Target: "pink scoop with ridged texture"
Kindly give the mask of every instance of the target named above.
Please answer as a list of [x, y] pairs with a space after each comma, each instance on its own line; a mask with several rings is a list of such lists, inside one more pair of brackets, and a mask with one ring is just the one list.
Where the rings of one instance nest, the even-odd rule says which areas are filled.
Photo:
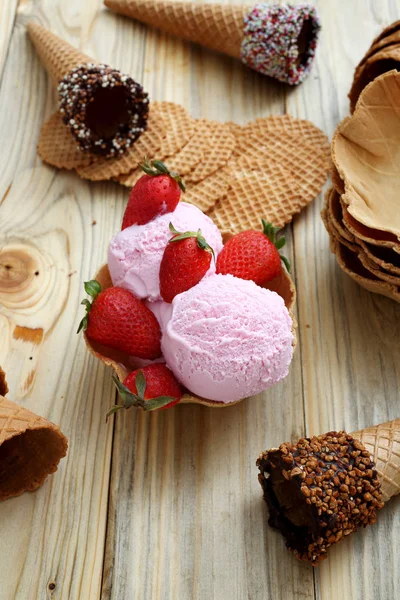
[[259, 393], [283, 379], [287, 375], [293, 352], [292, 320], [282, 298], [276, 293], [258, 286], [253, 281], [247, 281], [228, 275], [213, 274], [189, 290], [176, 296], [172, 303], [172, 314], [164, 328], [161, 346], [166, 362], [183, 385], [194, 394], [212, 400], [228, 403]]
[[[217, 227], [212, 220], [196, 207], [184, 202], [179, 202], [174, 212], [157, 217], [145, 225], [134, 225], [125, 229], [114, 236], [110, 244], [108, 254], [108, 263], [113, 285], [128, 289], [141, 299], [147, 299], [153, 302], [161, 299], [159, 283], [159, 273], [160, 265], [165, 248], [172, 235], [168, 227], [171, 221], [177, 231], [196, 231], [201, 228], [203, 235], [217, 256], [223, 247], [222, 237]], [[207, 275], [215, 273], [215, 264], [213, 260]]]

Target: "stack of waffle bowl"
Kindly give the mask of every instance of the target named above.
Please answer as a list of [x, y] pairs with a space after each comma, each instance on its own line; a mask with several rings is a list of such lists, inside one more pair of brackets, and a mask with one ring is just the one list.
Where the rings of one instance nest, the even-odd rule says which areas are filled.
[[363, 89], [372, 81], [377, 77], [384, 73], [394, 69], [400, 69], [400, 21], [396, 21], [385, 29], [375, 38], [370, 47], [356, 68], [353, 81], [352, 87], [349, 93], [350, 105], [351, 112], [354, 112], [357, 101]]
[[330, 237], [331, 249], [342, 269], [359, 284], [370, 291], [386, 296], [400, 303], [400, 214], [399, 207], [400, 161], [400, 120], [398, 114], [400, 82], [400, 73], [393, 70], [378, 77], [365, 88], [359, 97], [353, 116], [345, 118], [338, 126], [332, 142], [332, 186], [326, 193], [322, 217]]
[[[310, 122], [285, 115], [257, 119], [243, 126], [229, 122], [224, 123], [191, 117], [183, 106], [170, 102], [151, 102], [147, 129], [121, 157], [108, 158], [82, 151], [63, 121], [59, 109], [44, 124], [39, 137], [38, 151], [42, 159], [53, 166], [76, 171], [80, 177], [94, 181], [113, 180], [131, 188], [143, 173], [137, 164], [146, 157], [163, 160], [171, 170], [179, 172], [187, 186], [185, 201], [194, 204], [213, 219], [220, 229], [234, 233], [244, 229], [259, 227], [261, 216], [281, 227], [287, 223], [319, 194], [326, 179], [329, 166], [329, 142], [324, 133]], [[29, 23], [28, 33], [52, 80], [56, 83], [76, 66], [92, 60], [38, 24]]]
[[34, 491], [41, 486], [49, 474], [54, 473], [57, 469], [59, 461], [66, 455], [68, 443], [65, 437], [57, 426], [5, 397], [8, 391], [4, 372], [0, 367], [0, 501], [13, 497], [18, 496], [27, 491]]

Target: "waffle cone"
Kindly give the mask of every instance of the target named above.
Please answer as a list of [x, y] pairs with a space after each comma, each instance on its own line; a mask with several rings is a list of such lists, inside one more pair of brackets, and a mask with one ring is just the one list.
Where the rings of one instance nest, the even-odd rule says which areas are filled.
[[28, 34], [35, 48], [54, 84], [57, 85], [60, 80], [80, 63], [93, 62], [91, 58], [86, 55], [40, 25], [34, 22], [29, 22], [27, 28]]
[[65, 456], [68, 444], [66, 438], [57, 426], [43, 418], [20, 406], [3, 396], [7, 391], [4, 373], [0, 368], [0, 501], [20, 495], [26, 491], [33, 491], [40, 487], [48, 475], [56, 471], [60, 459]]
[[240, 6], [179, 2], [164, 0], [105, 0], [105, 5], [114, 11], [147, 24], [169, 34], [180, 37], [236, 58], [240, 58], [241, 45], [243, 37], [244, 18], [252, 6]]
[[400, 493], [400, 419], [398, 419], [376, 426], [370, 427], [351, 434], [362, 443], [372, 456], [376, 466], [381, 484], [382, 493], [384, 502], [386, 502], [392, 497]]
[[[120, 381], [124, 380], [128, 373], [137, 367], [126, 354], [100, 345], [89, 339], [85, 332], [84, 337], [86, 345], [90, 353], [107, 366], [111, 366], [115, 372]], [[293, 320], [293, 324], [294, 346], [296, 343], [295, 330], [297, 324], [293, 317], [293, 311], [296, 299], [296, 291], [293, 281], [283, 268], [281, 276], [270, 282], [267, 287], [281, 296], [284, 300]], [[233, 405], [241, 401], [231, 402], [227, 404], [195, 396], [188, 392], [186, 392], [179, 403], [193, 403], [215, 408], [221, 408]], [[112, 286], [112, 282], [108, 267], [109, 266], [103, 265], [94, 278], [99, 282], [103, 290]], [[227, 239], [231, 236], [227, 233], [224, 239]]]

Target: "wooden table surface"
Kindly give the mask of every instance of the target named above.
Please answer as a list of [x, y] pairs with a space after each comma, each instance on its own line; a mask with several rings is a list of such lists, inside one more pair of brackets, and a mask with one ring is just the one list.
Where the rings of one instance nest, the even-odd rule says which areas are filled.
[[[39, 491], [0, 504], [0, 600], [69, 599], [162, 600], [349, 600], [392, 600], [400, 598], [399, 552], [400, 500], [394, 498], [379, 516], [378, 523], [333, 548], [327, 561], [316, 570], [296, 560], [277, 533], [267, 526], [267, 513], [257, 479], [256, 457], [265, 449], [301, 435], [321, 433], [337, 427], [353, 430], [400, 416], [400, 306], [387, 299], [366, 292], [341, 272], [329, 250], [328, 237], [320, 220], [321, 196], [287, 228], [288, 247], [298, 291], [298, 345], [288, 379], [267, 393], [222, 411], [188, 404], [163, 413], [124, 412], [106, 426], [103, 416], [116, 399], [110, 373], [86, 352], [82, 338], [75, 333], [81, 314], [82, 285], [105, 260], [108, 241], [119, 227], [128, 191], [114, 183], [92, 184], [44, 165], [35, 152], [40, 126], [56, 105], [56, 95], [24, 29], [32, 17], [93, 57], [123, 70], [142, 83], [154, 99], [181, 102], [193, 115], [243, 123], [255, 117], [287, 112], [311, 120], [331, 136], [339, 120], [349, 113], [347, 96], [355, 65], [380, 29], [400, 17], [400, 0], [319, 0], [323, 29], [313, 71], [304, 84], [294, 90], [250, 72], [238, 62], [156, 32], [107, 11], [98, 0], [0, 0], [0, 364], [7, 372], [12, 399], [60, 424], [71, 443], [67, 458]], [[15, 275], [14, 288], [6, 284]]]

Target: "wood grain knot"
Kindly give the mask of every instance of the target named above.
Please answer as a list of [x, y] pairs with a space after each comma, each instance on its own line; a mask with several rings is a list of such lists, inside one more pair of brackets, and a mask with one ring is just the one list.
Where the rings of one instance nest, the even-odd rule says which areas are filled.
[[49, 276], [50, 262], [47, 256], [34, 246], [19, 244], [4, 246], [0, 251], [0, 302], [9, 309], [18, 309], [31, 307], [37, 302], [39, 297], [43, 294], [43, 290], [47, 287]]

